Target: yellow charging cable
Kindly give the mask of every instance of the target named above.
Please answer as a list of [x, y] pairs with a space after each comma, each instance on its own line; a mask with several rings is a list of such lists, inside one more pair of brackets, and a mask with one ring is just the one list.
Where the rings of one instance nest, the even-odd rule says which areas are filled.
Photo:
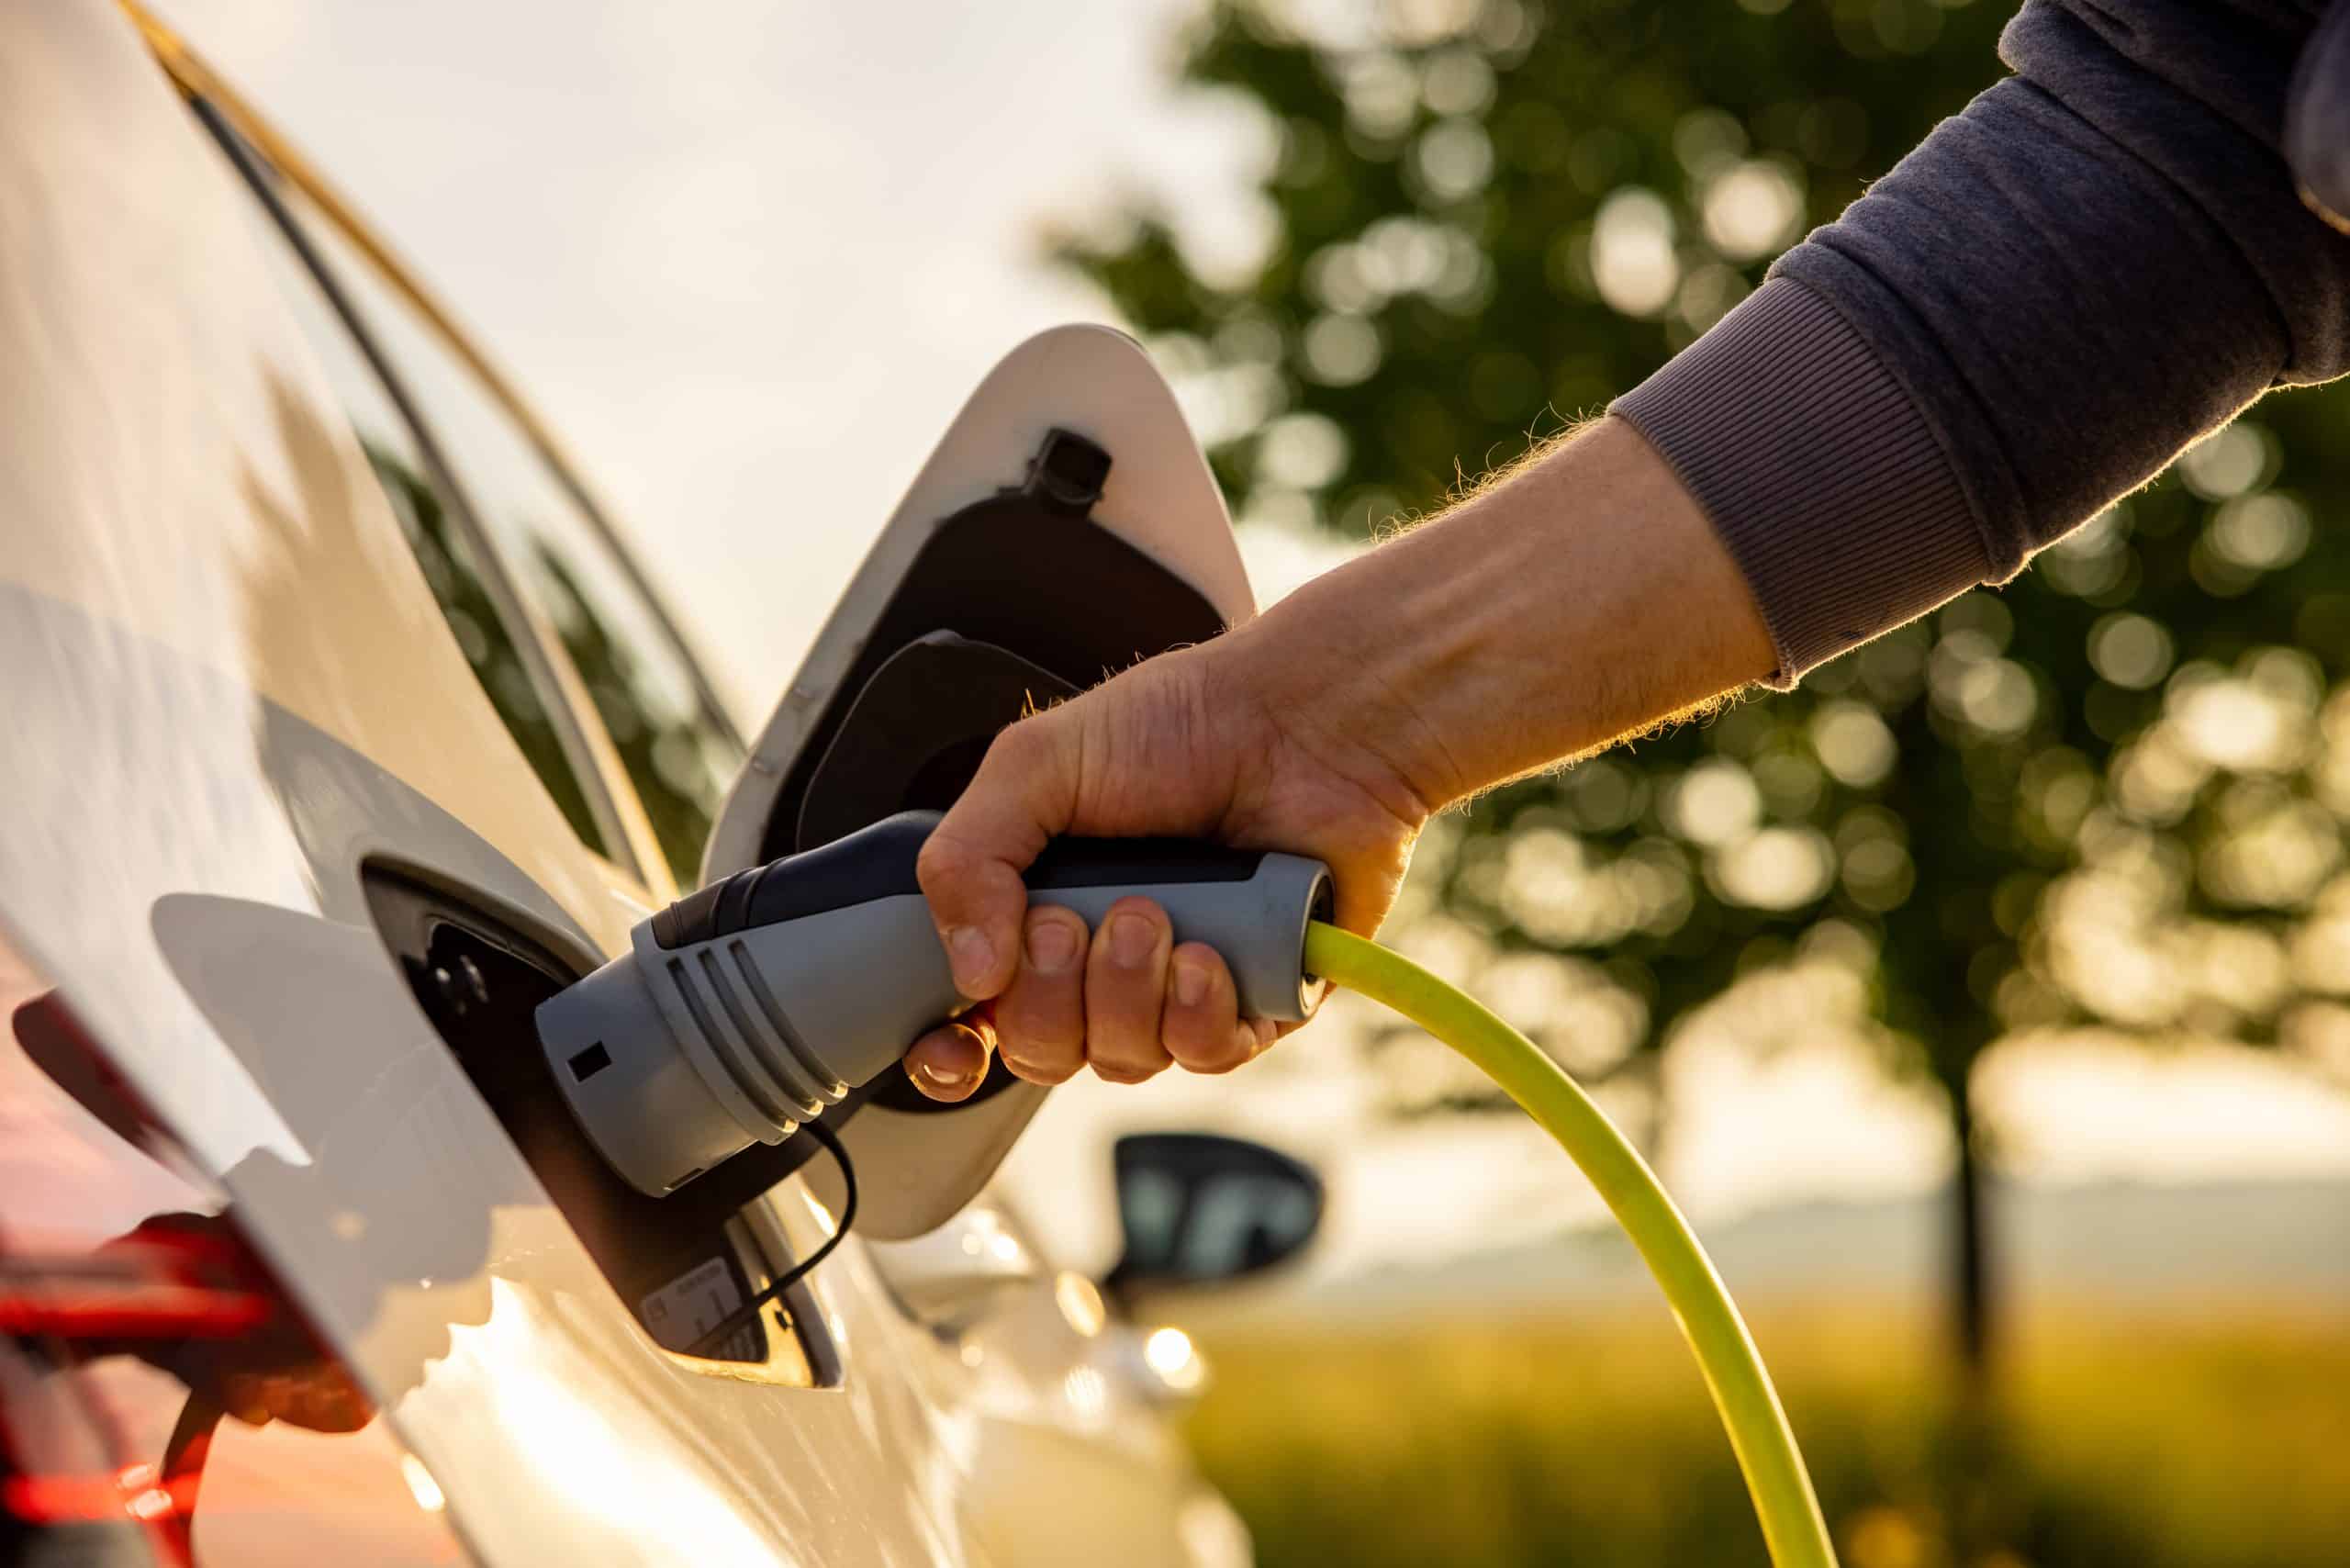
[[1468, 996], [1397, 954], [1332, 925], [1317, 922], [1308, 927], [1304, 958], [1308, 971], [1386, 1005], [1472, 1061], [1553, 1137], [1590, 1180], [1642, 1256], [1662, 1288], [1700, 1366], [1754, 1502], [1771, 1557], [1777, 1568], [1836, 1568], [1834, 1551], [1807, 1470], [1771, 1381], [1740, 1314], [1694, 1233], [1639, 1154], [1573, 1081], [1530, 1040]]

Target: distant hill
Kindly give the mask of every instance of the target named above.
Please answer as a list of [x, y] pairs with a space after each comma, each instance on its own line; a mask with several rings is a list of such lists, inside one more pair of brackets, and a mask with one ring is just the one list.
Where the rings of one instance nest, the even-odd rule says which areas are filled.
[[[2126, 1294], [2141, 1307], [2251, 1295], [2350, 1308], [2350, 1180], [2249, 1182], [2172, 1187], [2122, 1182], [2064, 1187], [2004, 1186], [1996, 1193], [1998, 1262], [2009, 1293], [2073, 1296]], [[1500, 1316], [1632, 1301], [1653, 1290], [1635, 1253], [1613, 1229], [1576, 1229], [1546, 1243], [1455, 1256], [1430, 1269], [1386, 1268], [1348, 1276], [1275, 1282], [1186, 1312], [1186, 1317], [1220, 1325], [1281, 1321], [1304, 1314], [1322, 1322], [1373, 1324], [1407, 1316]], [[1724, 1226], [1701, 1227], [1702, 1237], [1736, 1295], [1756, 1305], [1827, 1292], [1878, 1297], [1924, 1297], [1939, 1288], [1945, 1225], [1940, 1202], [1925, 1198], [1865, 1204], [1811, 1203], [1762, 1211]]]

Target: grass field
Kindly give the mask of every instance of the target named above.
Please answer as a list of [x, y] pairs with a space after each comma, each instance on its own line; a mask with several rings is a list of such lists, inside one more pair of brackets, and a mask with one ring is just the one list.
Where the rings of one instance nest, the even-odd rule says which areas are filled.
[[[2077, 1306], [2016, 1325], [1988, 1409], [1969, 1417], [1942, 1372], [1930, 1327], [1908, 1312], [1766, 1313], [1755, 1327], [1810, 1463], [1847, 1568], [2311, 1568], [2350, 1562], [2350, 1321], [2266, 1309], [2107, 1318]], [[1684, 1350], [1661, 1312], [1601, 1320], [1252, 1334], [1206, 1340], [1218, 1379], [1191, 1424], [1200, 1462], [1250, 1523], [1264, 1566], [1573, 1563], [1592, 1568], [1765, 1562], [1731, 1456]]]

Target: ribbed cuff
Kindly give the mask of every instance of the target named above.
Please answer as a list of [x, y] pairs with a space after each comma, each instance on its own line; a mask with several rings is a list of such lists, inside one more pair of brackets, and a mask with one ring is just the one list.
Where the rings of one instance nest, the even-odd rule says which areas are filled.
[[1611, 408], [1655, 446], [1707, 514], [1756, 595], [1780, 662], [1771, 684], [1787, 689], [1810, 668], [1985, 580], [1989, 558], [1951, 461], [1914, 400], [1834, 308], [1807, 286], [1783, 278], [1767, 282], [1704, 336]]

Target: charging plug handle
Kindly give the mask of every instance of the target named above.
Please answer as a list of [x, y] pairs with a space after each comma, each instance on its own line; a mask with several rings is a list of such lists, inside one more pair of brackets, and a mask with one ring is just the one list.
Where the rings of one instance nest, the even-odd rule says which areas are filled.
[[[915, 877], [916, 858], [941, 814], [909, 811], [818, 848], [734, 875], [688, 896], [636, 926], [631, 951], [541, 1006], [538, 1025], [553, 1074], [596, 1145], [627, 1179], [647, 1193], [666, 1193], [755, 1140], [775, 1143], [897, 1062], [918, 1035], [964, 1007]], [[1026, 873], [1031, 901], [1070, 908], [1096, 927], [1118, 899], [1146, 895], [1167, 910], [1176, 940], [1213, 946], [1231, 968], [1243, 1014], [1294, 1022], [1309, 1015], [1325, 988], [1304, 969], [1306, 927], [1330, 912], [1331, 878], [1320, 862], [1283, 854], [1164, 839], [1059, 839]]]

